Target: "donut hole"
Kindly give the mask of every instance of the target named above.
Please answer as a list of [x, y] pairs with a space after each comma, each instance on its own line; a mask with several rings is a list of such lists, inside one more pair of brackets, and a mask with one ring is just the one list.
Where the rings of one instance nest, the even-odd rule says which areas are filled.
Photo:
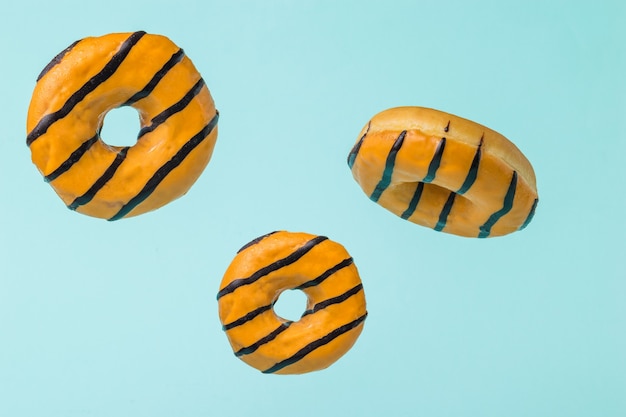
[[420, 208], [424, 206], [424, 201], [434, 201], [436, 205], [443, 205], [450, 195], [451, 193], [458, 197], [466, 198], [459, 194], [453, 190], [437, 184], [428, 182], [413, 181], [415, 182], [407, 182], [399, 183], [391, 187], [395, 198], [400, 201], [405, 202], [407, 206], [421, 202]]
[[108, 146], [121, 147], [132, 146], [136, 144], [137, 140], [138, 128], [140, 124], [139, 114], [137, 110], [129, 106], [125, 106], [111, 110], [106, 114], [100, 127], [100, 137]]
[[306, 294], [300, 290], [288, 290], [281, 293], [273, 306], [275, 314], [284, 319], [290, 321], [298, 321], [306, 310], [308, 300]]

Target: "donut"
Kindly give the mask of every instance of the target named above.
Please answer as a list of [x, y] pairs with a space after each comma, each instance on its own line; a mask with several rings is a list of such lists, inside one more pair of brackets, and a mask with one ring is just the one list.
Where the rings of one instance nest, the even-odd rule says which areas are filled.
[[[282, 231], [276, 231], [255, 239], [241, 248], [224, 274], [217, 297], [219, 310], [219, 317], [235, 355], [249, 365], [267, 374], [302, 374], [327, 368], [347, 352], [353, 345], [361, 332], [367, 315], [365, 297], [362, 283], [352, 258], [343, 246], [323, 236]], [[289, 321], [277, 315], [273, 307], [281, 293], [287, 290], [302, 290], [307, 297], [306, 309], [299, 321]]]
[[[137, 31], [132, 33], [116, 33], [78, 40], [57, 55], [38, 76], [27, 114], [27, 144], [30, 148], [32, 161], [68, 208], [89, 216], [111, 220], [135, 216], [158, 208], [185, 194], [202, 172], [210, 160], [217, 137], [218, 112], [207, 86], [191, 61], [180, 48], [164, 36]], [[122, 106], [132, 106], [139, 114], [140, 128], [134, 146], [109, 146], [100, 136], [104, 118], [109, 111]]]
[[379, 112], [364, 126], [346, 160], [355, 180], [370, 199], [405, 220], [439, 231], [461, 236], [482, 238], [502, 236], [525, 228], [533, 218], [538, 201], [535, 173], [529, 161], [513, 143], [499, 133], [472, 121], [437, 110], [420, 107], [398, 107]]

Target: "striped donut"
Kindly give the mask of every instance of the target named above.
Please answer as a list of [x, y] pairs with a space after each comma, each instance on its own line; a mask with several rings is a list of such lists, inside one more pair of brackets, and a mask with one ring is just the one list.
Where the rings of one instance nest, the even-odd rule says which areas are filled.
[[[83, 39], [75, 42], [56, 56], [43, 70], [37, 79], [27, 117], [27, 144], [30, 148], [33, 162], [68, 208], [90, 216], [112, 220], [135, 216], [158, 208], [185, 194], [209, 162], [217, 136], [218, 113], [205, 82], [185, 53], [167, 38], [140, 31], [132, 33], [118, 33]], [[134, 146], [109, 146], [99, 137], [106, 113], [121, 106], [132, 106], [138, 111], [141, 126]]]
[[369, 198], [403, 219], [435, 230], [462, 236], [484, 238], [505, 235], [525, 228], [533, 217], [538, 200], [535, 175], [531, 164], [514, 144], [498, 133], [477, 123], [441, 111], [420, 107], [400, 107], [386, 110], [374, 116], [362, 130], [348, 157], [348, 164], [355, 179]]
[[[364, 291], [357, 269], [352, 259], [343, 246], [323, 236], [279, 231], [259, 237], [240, 249], [225, 273], [218, 294], [219, 317], [236, 356], [251, 366], [265, 373], [286, 374], [300, 374], [323, 369], [331, 365], [351, 348], [360, 334], [367, 315]], [[280, 317], [273, 311], [273, 306], [282, 292], [290, 289], [304, 291], [308, 300], [306, 310], [298, 321], [293, 322]]]

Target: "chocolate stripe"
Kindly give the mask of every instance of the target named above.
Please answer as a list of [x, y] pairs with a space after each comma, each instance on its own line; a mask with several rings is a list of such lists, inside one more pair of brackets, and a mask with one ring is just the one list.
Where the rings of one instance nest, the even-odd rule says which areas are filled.
[[274, 373], [297, 362], [318, 348], [327, 344], [343, 334], [359, 326], [367, 318], [367, 312], [364, 315], [351, 322], [344, 325], [334, 330], [321, 338], [310, 343], [290, 357], [274, 365], [263, 372], [264, 373]]
[[38, 76], [36, 80], [37, 82], [55, 66], [62, 61], [63, 57], [72, 50], [75, 45], [81, 41], [77, 40], [70, 45], [65, 49], [55, 56], [44, 68]]
[[395, 163], [395, 160], [398, 152], [401, 148], [405, 137], [407, 132], [408, 131], [404, 130], [400, 134], [394, 143], [387, 157], [385, 166], [381, 180], [379, 182], [375, 188], [370, 198], [372, 201], [377, 202], [384, 191], [390, 185]]
[[82, 101], [87, 95], [112, 76], [116, 71], [130, 52], [132, 48], [141, 38], [146, 33], [141, 31], [132, 33], [121, 45], [118, 51], [113, 55], [111, 59], [98, 74], [95, 75], [89, 80], [77, 91], [70, 96], [70, 97], [58, 111], [46, 115], [41, 118], [38, 123], [27, 136], [27, 145], [30, 146], [37, 138], [46, 133], [50, 126], [70, 113], [76, 105]]
[[352, 257], [345, 259], [340, 262], [334, 266], [330, 268], [324, 272], [318, 277], [312, 280], [306, 282], [295, 288], [295, 290], [303, 290], [303, 289], [318, 285], [332, 275], [338, 271], [354, 263]]
[[192, 88], [176, 103], [154, 117], [151, 121], [151, 125], [141, 128], [138, 135], [138, 140], [144, 135], [151, 132], [173, 115], [185, 109], [185, 108], [202, 89], [205, 85], [204, 79], [200, 78]]
[[478, 238], [485, 238], [489, 236], [491, 229], [496, 222], [510, 211], [513, 205], [514, 198], [516, 189], [517, 179], [517, 172], [513, 170], [513, 175], [503, 202], [503, 207], [499, 210], [492, 214], [487, 221], [483, 225], [479, 227], [480, 231]]
[[98, 178], [94, 184], [89, 189], [86, 193], [81, 196], [76, 198], [68, 207], [68, 208], [75, 211], [80, 206], [84, 205], [90, 202], [98, 191], [110, 180], [126, 157], [127, 152], [130, 147], [124, 147], [119, 151], [111, 165], [107, 169], [102, 176]]
[[232, 322], [222, 326], [222, 330], [226, 331], [236, 327], [242, 325], [260, 315], [267, 311], [271, 310], [273, 306], [272, 304], [263, 306], [256, 309], [237, 319]]
[[278, 233], [278, 231], [274, 231], [269, 233], [268, 233], [258, 237], [249, 242], [240, 248], [237, 252], [238, 253], [239, 253], [251, 246], [252, 246], [258, 243], [265, 238], [276, 233]]
[[253, 344], [247, 347], [246, 347], [239, 350], [234, 354], [238, 357], [245, 355], [250, 354], [257, 350], [261, 346], [273, 340], [280, 334], [289, 328], [292, 323], [293, 322], [290, 321], [283, 323], [276, 329], [269, 334]]
[[443, 230], [446, 224], [448, 216], [450, 212], [454, 202], [457, 193], [451, 192], [441, 212], [437, 223], [434, 228], [434, 230], [439, 231]]
[[481, 137], [478, 147], [476, 151], [469, 170], [464, 182], [457, 192], [459, 194], [463, 194], [468, 191], [475, 181], [476, 180], [479, 166], [481, 157], [483, 141], [483, 137]]
[[412, 216], [418, 204], [422, 194], [424, 186], [424, 182], [418, 182], [416, 189], [408, 206], [406, 210], [401, 214], [401, 218], [405, 219], [405, 220]]
[[78, 162], [83, 155], [90, 149], [92, 145], [96, 143], [100, 137], [98, 133], [91, 138], [83, 143], [70, 155], [68, 159], [63, 162], [59, 167], [52, 172], [43, 178], [46, 182], [50, 182], [54, 180], [61, 175], [69, 170], [74, 164]]
[[436, 172], [439, 168], [445, 147], [446, 142], [446, 138], [444, 136], [438, 144], [436, 148], [435, 153], [429, 165], [426, 177], [423, 180], [423, 182], [428, 183], [432, 182], [436, 176]]
[[183, 162], [187, 155], [209, 135], [217, 124], [220, 112], [216, 112], [216, 114], [208, 124], [188, 141], [181, 148], [171, 159], [158, 169], [155, 173], [147, 182], [140, 192], [121, 208], [109, 221], [119, 220], [148, 198], [151, 194], [169, 173]]
[[531, 221], [533, 219], [537, 204], [538, 204], [538, 200], [537, 197], [534, 201], [529, 213], [526, 219], [523, 223], [518, 230], [521, 230], [528, 226], [528, 225]]
[[304, 245], [288, 255], [260, 269], [247, 278], [236, 279], [232, 281], [218, 292], [217, 297], [218, 299], [228, 294], [233, 292], [239, 287], [251, 284], [272, 272], [276, 271], [297, 261], [317, 245], [322, 242], [328, 239], [326, 236], [317, 236], [309, 241], [304, 244]]
[[363, 142], [370, 129], [371, 125], [371, 119], [368, 123], [367, 129], [363, 135], [360, 139], [354, 146], [349, 154], [347, 162], [350, 169], [352, 169]]
[[303, 313], [302, 317], [314, 313], [331, 305], [341, 303], [356, 294], [360, 292], [363, 288], [362, 284], [360, 283], [339, 296], [328, 299], [316, 304], [311, 310], [308, 310]]
[[184, 55], [184, 51], [181, 48], [170, 57], [170, 58], [156, 74], [153, 77], [146, 85], [144, 88], [135, 94], [125, 102], [122, 106], [126, 106], [131, 105], [140, 100], [146, 97], [151, 94], [154, 89], [164, 76], [178, 63], [183, 59]]

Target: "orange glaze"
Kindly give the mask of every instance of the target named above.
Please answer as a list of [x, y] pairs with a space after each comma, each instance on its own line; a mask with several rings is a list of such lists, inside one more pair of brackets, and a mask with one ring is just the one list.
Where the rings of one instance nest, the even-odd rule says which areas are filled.
[[[134, 216], [156, 209], [185, 194], [197, 179], [210, 160], [217, 137], [218, 114], [209, 90], [193, 64], [181, 49], [164, 36], [135, 32], [111, 34], [79, 40], [55, 57], [41, 73], [34, 90], [27, 117], [27, 143], [30, 148], [34, 164], [69, 208], [90, 216], [112, 220]], [[136, 144], [130, 147], [108, 146], [99, 136], [107, 111], [129, 104], [138, 111], [141, 127]]]
[[362, 130], [359, 139], [348, 156], [348, 164], [356, 181], [370, 198], [395, 214], [414, 223], [440, 231], [467, 237], [491, 237], [504, 235], [523, 229], [532, 219], [538, 200], [535, 175], [530, 163], [514, 144], [497, 132], [474, 122], [437, 110], [418, 107], [400, 107], [386, 110], [374, 116]]
[[[352, 259], [343, 246], [322, 236], [281, 231], [261, 236], [243, 247], [237, 254], [224, 275], [218, 294], [219, 317], [236, 356], [251, 366], [265, 373], [288, 374], [300, 374], [323, 369], [331, 365], [351, 348], [360, 334], [367, 314], [364, 292], [357, 269]], [[293, 289], [302, 290], [308, 298], [306, 310], [300, 320], [291, 322], [276, 315], [272, 307], [282, 292]]]

